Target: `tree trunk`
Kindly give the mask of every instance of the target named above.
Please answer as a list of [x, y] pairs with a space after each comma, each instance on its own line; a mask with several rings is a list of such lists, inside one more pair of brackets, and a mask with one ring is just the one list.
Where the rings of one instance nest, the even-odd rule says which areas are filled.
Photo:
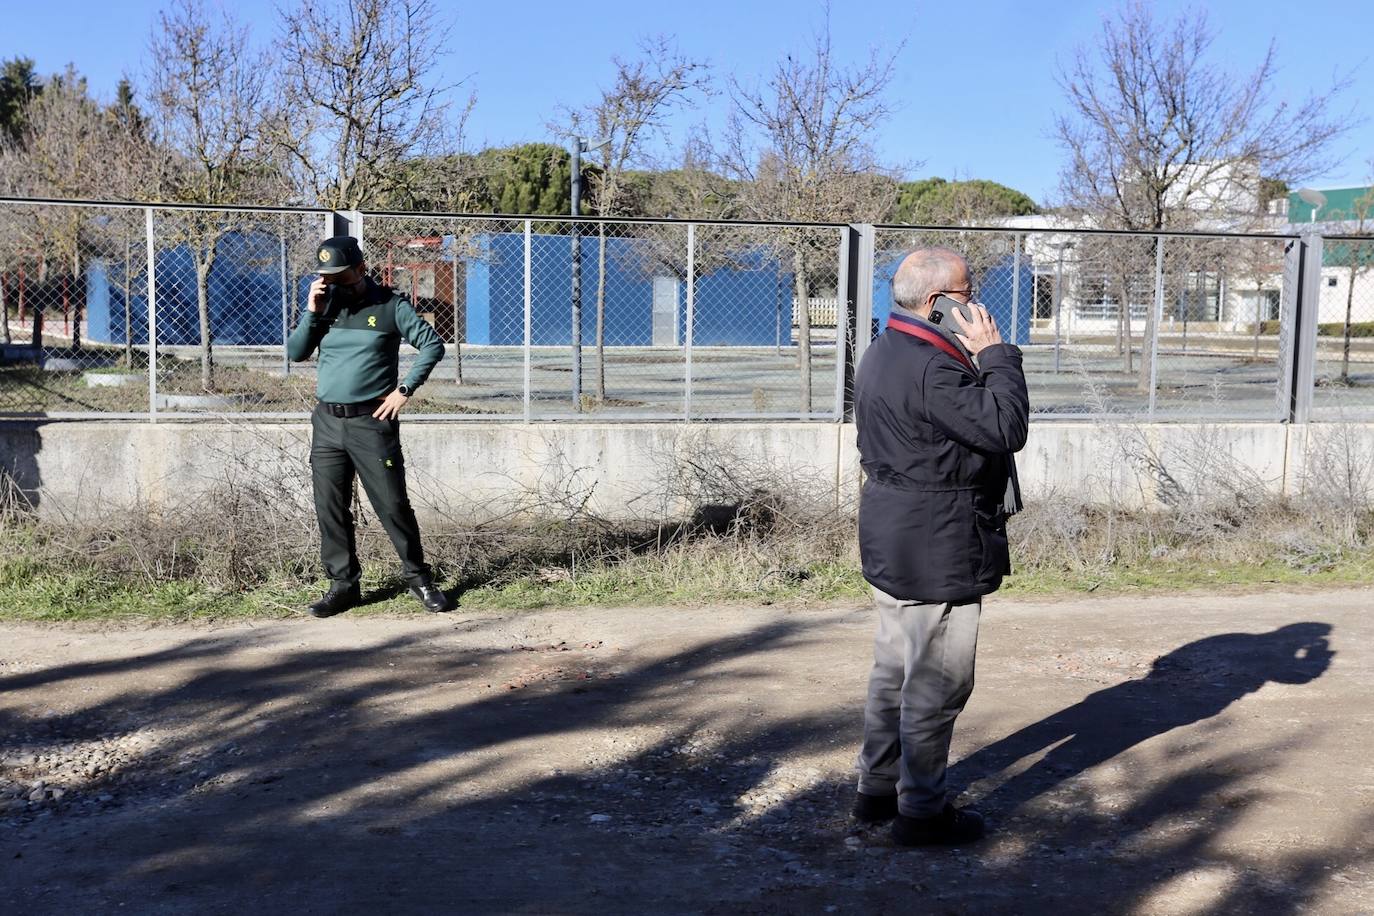
[[606, 396], [605, 381], [605, 340], [604, 336], [606, 296], [606, 232], [604, 223], [599, 223], [598, 269], [596, 311], [596, 399], [598, 403], [604, 402]]
[[463, 373], [461, 341], [465, 330], [465, 321], [459, 323], [463, 315], [460, 306], [459, 271], [459, 239], [456, 231], [453, 237], [453, 250], [451, 283], [453, 326], [454, 360], [454, 369], [455, 385], [462, 386], [464, 382]]
[[[1342, 365], [1340, 377], [1341, 383], [1349, 384], [1349, 361], [1351, 345], [1351, 336], [1353, 297], [1353, 293], [1356, 280], [1356, 268], [1352, 262], [1350, 269], [1349, 287], [1347, 293], [1347, 299], [1343, 327]], [[1352, 251], [1352, 261], [1354, 256]]]
[[214, 391], [214, 373], [211, 324], [208, 297], [208, 276], [214, 260], [214, 253], [210, 251], [197, 260], [197, 291], [201, 346], [201, 384], [203, 391]]
[[810, 333], [809, 288], [804, 254], [799, 246], [794, 253], [793, 263], [794, 275], [794, 284], [798, 322], [798, 347], [801, 392], [800, 411], [804, 414], [809, 414], [812, 408], [811, 381], [811, 348]]
[[11, 337], [9, 325], [9, 307], [6, 295], [6, 277], [4, 273], [0, 273], [0, 343], [11, 344]]
[[1255, 323], [1253, 347], [1253, 361], [1259, 361], [1260, 344], [1260, 340], [1263, 324], [1263, 320], [1262, 313], [1264, 298], [1262, 291], [1262, 285], [1257, 282], [1256, 287]]
[[[1139, 364], [1139, 373], [1137, 379], [1137, 390], [1147, 394], [1150, 390], [1154, 355], [1152, 343], [1156, 330], [1157, 311], [1162, 312], [1162, 308], [1158, 308], [1156, 300], [1159, 292], [1158, 284], [1152, 281], [1150, 303], [1143, 332], [1142, 343], [1142, 357]], [[1150, 249], [1151, 261], [1156, 261], [1158, 255], [1159, 237], [1155, 236], [1151, 241]], [[1154, 279], [1154, 270], [1151, 275]]]
[[133, 364], [131, 289], [131, 274], [132, 240], [126, 235], [126, 255], [123, 270], [124, 338], [124, 364], [126, 369], [131, 369]]
[[1122, 355], [1124, 351], [1123, 343], [1124, 325], [1124, 317], [1126, 309], [1126, 302], [1124, 296], [1120, 294], [1126, 289], [1124, 282], [1119, 281], [1118, 288], [1118, 314], [1116, 324], [1116, 341], [1118, 356]]
[[584, 393], [582, 387], [582, 340], [581, 336], [582, 314], [580, 225], [574, 220], [570, 226], [571, 258], [570, 276], [571, 294], [571, 344], [573, 395], [573, 409], [579, 413], [583, 410]]
[[1118, 324], [1118, 353], [1123, 359], [1123, 371], [1128, 376], [1132, 373], [1134, 365], [1132, 346], [1132, 334], [1130, 292], [1129, 276], [1123, 273], [1118, 278], [1118, 294], [1119, 305]]
[[79, 348], [82, 342], [81, 324], [83, 311], [84, 294], [79, 291], [83, 288], [79, 282], [81, 275], [80, 249], [74, 247], [72, 265], [72, 286], [70, 294], [72, 303], [73, 322], [72, 327], [72, 345], [74, 349]]

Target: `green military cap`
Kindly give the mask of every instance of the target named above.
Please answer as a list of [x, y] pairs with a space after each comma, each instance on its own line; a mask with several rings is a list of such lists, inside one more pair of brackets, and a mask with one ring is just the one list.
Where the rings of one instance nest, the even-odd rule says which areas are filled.
[[325, 240], [319, 246], [317, 254], [319, 265], [317, 270], [318, 274], [334, 274], [363, 264], [363, 256], [357, 240], [351, 236], [336, 236]]

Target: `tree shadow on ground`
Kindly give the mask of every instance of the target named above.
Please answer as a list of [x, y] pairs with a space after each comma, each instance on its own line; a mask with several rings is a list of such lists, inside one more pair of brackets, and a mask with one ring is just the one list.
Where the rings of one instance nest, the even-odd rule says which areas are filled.
[[[1051, 800], [1055, 806], [1005, 823], [993, 841], [965, 852], [891, 849], [882, 832], [859, 830], [846, 816], [853, 789], [849, 775], [804, 762], [821, 752], [857, 746], [860, 696], [825, 711], [780, 716], [771, 706], [777, 660], [822, 638], [785, 619], [665, 655], [622, 663], [591, 648], [522, 645], [461, 649], [437, 645], [427, 631], [351, 649], [246, 654], [241, 641], [210, 638], [122, 663], [66, 666], [0, 680], [0, 695], [20, 702], [63, 682], [122, 671], [139, 671], [139, 685], [78, 710], [36, 720], [4, 707], [0, 728], [11, 735], [106, 738], [148, 724], [169, 726], [164, 741], [132, 764], [113, 807], [69, 808], [45, 819], [16, 822], [0, 839], [0, 857], [23, 856], [0, 877], [0, 899], [14, 912], [92, 912], [132, 905], [141, 912], [354, 911], [553, 913], [909, 912], [916, 903], [931, 912], [1126, 912], [1149, 904], [1202, 862], [1226, 871], [1228, 882], [1210, 912], [1298, 912], [1341, 861], [1340, 845], [1277, 855], [1266, 874], [1216, 842], [1248, 807], [1266, 802], [1255, 780], [1287, 747], [1247, 744], [1141, 785], [1116, 809], [1104, 803], [1082, 774], [1148, 737], [1212, 716], [1269, 680], [1300, 684], [1319, 676], [1329, 658], [1325, 624], [1297, 624], [1265, 635], [1231, 634], [1188, 645], [1159, 660], [1149, 678], [1115, 686], [992, 745], [956, 768], [957, 774], [985, 774], [1072, 731], [1075, 751], [1034, 781], [1014, 775], [987, 792], [1001, 814]], [[1196, 681], [1220, 657], [1230, 672], [1227, 689], [1199, 693]], [[1104, 724], [1134, 717], [1152, 723], [1092, 737]], [[1353, 841], [1343, 853], [1350, 864], [1369, 860]], [[573, 759], [540, 760], [559, 746], [573, 747]]]

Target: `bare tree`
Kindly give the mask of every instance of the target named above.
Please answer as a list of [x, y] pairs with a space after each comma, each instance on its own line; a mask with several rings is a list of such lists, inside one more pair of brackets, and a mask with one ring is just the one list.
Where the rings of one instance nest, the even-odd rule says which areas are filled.
[[645, 165], [650, 142], [663, 136], [665, 119], [671, 112], [691, 104], [693, 93], [709, 90], [709, 78], [706, 65], [677, 52], [670, 37], [658, 36], [642, 40], [638, 57], [629, 60], [617, 56], [612, 58], [616, 74], [610, 87], [602, 91], [601, 98], [584, 111], [572, 113], [571, 120], [576, 137], [591, 132], [599, 139], [607, 141], [599, 150], [599, 169], [591, 173], [593, 207], [603, 221], [598, 224], [598, 274], [596, 296], [596, 401], [605, 401], [606, 218], [623, 213], [627, 169]]
[[[166, 187], [172, 200], [211, 205], [251, 202], [265, 188], [270, 173], [261, 157], [264, 128], [270, 118], [267, 58], [250, 47], [248, 29], [237, 24], [226, 11], [213, 20], [202, 0], [176, 0], [169, 12], [159, 13], [159, 26], [151, 40], [152, 69], [150, 76], [160, 136], [177, 157], [168, 170]], [[201, 352], [201, 388], [214, 391], [213, 334], [208, 290], [219, 242], [232, 228], [232, 224], [215, 211], [187, 211], [175, 234], [190, 247], [195, 269]]]
[[1260, 344], [1268, 314], [1267, 305], [1270, 301], [1266, 288], [1283, 270], [1283, 247], [1277, 239], [1239, 239], [1235, 244], [1229, 265], [1237, 280], [1245, 283], [1255, 295], [1252, 334], [1252, 362], [1260, 359]]
[[449, 94], [454, 87], [435, 83], [436, 69], [449, 33], [433, 0], [357, 0], [353, 2], [303, 0], [284, 13], [280, 47], [280, 85], [283, 115], [274, 132], [274, 144], [283, 155], [296, 185], [306, 191], [313, 203], [334, 209], [355, 209], [403, 191], [397, 185], [415, 173], [402, 167], [408, 159], [456, 153], [461, 145], [461, 129], [475, 100], [470, 96], [453, 121]]
[[[13, 158], [15, 175], [25, 192], [37, 197], [79, 198], [96, 196], [102, 191], [107, 149], [116, 141], [97, 103], [89, 95], [86, 80], [69, 65], [62, 74], [52, 77], [28, 106], [18, 143], [6, 153]], [[40, 256], [40, 272], [47, 278], [50, 264], [66, 265], [63, 282], [71, 293], [69, 301], [75, 304], [71, 337], [73, 346], [81, 345], [81, 297], [76, 294], [81, 273], [83, 252], [89, 243], [90, 223], [85, 212], [75, 207], [37, 207], [26, 211], [31, 250]]]
[[[876, 222], [891, 209], [896, 193], [896, 172], [880, 162], [871, 141], [894, 112], [886, 97], [893, 78], [895, 56], [873, 51], [864, 63], [847, 68], [834, 56], [828, 22], [816, 35], [806, 57], [785, 56], [762, 87], [747, 87], [731, 81], [732, 109], [720, 158], [728, 176], [742, 181], [741, 212], [754, 218], [791, 222]], [[830, 235], [800, 227], [777, 234], [779, 254], [791, 264], [798, 324], [801, 412], [810, 412], [812, 366], [810, 301], [811, 275]]]
[[[1056, 120], [1056, 134], [1068, 157], [1061, 181], [1065, 202], [1104, 227], [1144, 231], [1189, 228], [1204, 218], [1229, 228], [1240, 228], [1254, 216], [1256, 208], [1244, 202], [1256, 196], [1261, 177], [1297, 183], [1325, 171], [1332, 164], [1331, 146], [1353, 123], [1351, 118], [1332, 113], [1332, 104], [1346, 86], [1342, 82], [1295, 105], [1272, 98], [1277, 54], [1272, 42], [1257, 67], [1239, 77], [1210, 62], [1209, 53], [1214, 34], [1202, 12], [1185, 13], [1168, 23], [1156, 21], [1150, 3], [1132, 0], [1104, 21], [1097, 45], [1080, 47], [1059, 76], [1068, 107]], [[1139, 387], [1148, 389], [1152, 369], [1147, 347], [1139, 366]], [[1153, 309], [1146, 323], [1146, 339], [1153, 335]]]
[[[126, 79], [119, 84], [116, 100], [104, 115], [114, 139], [106, 151], [107, 193], [119, 200], [158, 200], [165, 196], [164, 185], [170, 162], [166, 149], [153, 140], [149, 118], [136, 103], [133, 85]], [[121, 285], [123, 308], [124, 366], [131, 369], [134, 363], [134, 332], [132, 307], [136, 264], [141, 263], [135, 255], [144, 233], [142, 214], [136, 210], [120, 210], [114, 212], [105, 228], [110, 265], [118, 264], [118, 268], [111, 271], [111, 280]]]

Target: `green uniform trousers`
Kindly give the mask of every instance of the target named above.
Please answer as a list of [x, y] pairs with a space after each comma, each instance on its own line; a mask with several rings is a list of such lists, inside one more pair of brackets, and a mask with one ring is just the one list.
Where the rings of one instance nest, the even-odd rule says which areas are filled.
[[417, 520], [407, 495], [398, 420], [377, 420], [369, 414], [346, 418], [334, 416], [318, 405], [312, 415], [312, 438], [310, 458], [315, 506], [321, 533], [321, 556], [326, 575], [337, 589], [358, 585], [361, 573], [356, 551], [355, 522], [350, 506], [355, 472], [402, 562], [404, 578], [411, 584], [429, 580], [431, 573], [424, 560]]

